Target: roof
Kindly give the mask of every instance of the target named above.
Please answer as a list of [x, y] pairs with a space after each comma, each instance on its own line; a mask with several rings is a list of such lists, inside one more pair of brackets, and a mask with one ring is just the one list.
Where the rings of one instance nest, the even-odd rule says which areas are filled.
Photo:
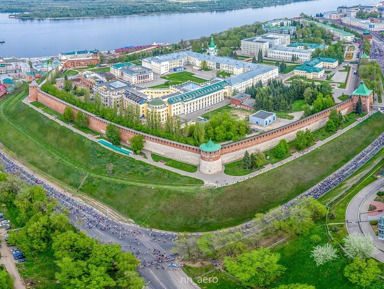
[[268, 112], [263, 110], [261, 110], [251, 115], [250, 116], [250, 117], [254, 117], [265, 120], [266, 119], [271, 116], [275, 115], [275, 113]]
[[282, 45], [277, 45], [279, 46], [272, 47], [268, 50], [271, 51], [285, 51], [294, 53], [307, 54], [311, 54], [313, 49], [307, 49], [309, 50], [296, 48], [294, 47], [290, 47]]
[[13, 80], [9, 78], [6, 78], [2, 80], [2, 83], [5, 84], [12, 84], [15, 82]]
[[232, 99], [241, 100], [239, 101], [245, 100], [251, 97], [251, 95], [241, 92], [241, 93], [236, 94], [236, 95], [231, 97], [231, 99]]
[[352, 93], [352, 95], [363, 96], [368, 96], [372, 94], [373, 90], [368, 89], [364, 83], [364, 81], [362, 80], [359, 87]]
[[227, 85], [226, 81], [222, 81], [217, 83], [216, 83], [205, 86], [195, 90], [178, 95], [179, 96], [172, 97], [167, 100], [169, 104], [172, 104], [180, 102], [187, 102], [204, 96], [218, 91], [224, 89]]
[[221, 149], [221, 145], [219, 144], [214, 144], [211, 140], [209, 141], [208, 142], [201, 145], [200, 144], [200, 148], [202, 151], [209, 152], [215, 152], [220, 150]]
[[371, 34], [369, 30], [367, 29], [365, 29], [363, 33], [363, 35], [370, 35]]
[[156, 106], [163, 105], [166, 103], [160, 99], [157, 98], [152, 100], [148, 103], [151, 105]]
[[119, 63], [112, 65], [112, 67], [118, 69], [124, 67], [128, 67], [134, 64], [130, 63], [131, 62], [122, 62], [124, 63]]
[[1, 84], [0, 87], [0, 92], [2, 92], [7, 89], [6, 86], [5, 86]]
[[209, 47], [212, 48], [216, 48], [216, 45], [215, 45], [213, 37], [211, 37], [211, 41]]
[[308, 47], [308, 49], [318, 49], [316, 48], [322, 49], [326, 48], [326, 45], [322, 44], [311, 43], [295, 42], [296, 43], [292, 43], [286, 46], [291, 47], [302, 47], [300, 46]]
[[369, 56], [364, 52], [362, 56], [360, 57], [364, 59], [369, 59]]
[[144, 104], [146, 102], [147, 96], [142, 93], [138, 92], [128, 89], [129, 90], [125, 93], [124, 97], [140, 105]]

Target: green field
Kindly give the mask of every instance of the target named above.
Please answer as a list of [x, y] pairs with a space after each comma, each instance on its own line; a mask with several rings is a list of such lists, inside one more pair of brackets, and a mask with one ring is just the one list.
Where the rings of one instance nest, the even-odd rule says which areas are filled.
[[237, 184], [216, 189], [201, 187], [202, 181], [181, 176], [114, 153], [84, 138], [61, 126], [20, 102], [27, 94], [23, 92], [17, 95], [11, 95], [0, 100], [0, 142], [20, 159], [45, 176], [74, 192], [79, 188], [80, 192], [89, 195], [113, 208], [122, 214], [131, 218], [141, 225], [177, 231], [195, 231], [210, 230], [235, 225], [252, 218], [256, 212], [262, 212], [291, 199], [330, 174], [354, 156], [375, 139], [384, 129], [384, 115], [378, 113], [331, 142], [306, 155], [267, 173]]
[[168, 82], [162, 84], [150, 87], [153, 88], [167, 88], [170, 86], [174, 85], [178, 85], [188, 81], [191, 81], [197, 83], [203, 83], [207, 81], [207, 80], [194, 76], [194, 73], [184, 71], [182, 72], [175, 73], [160, 77]]
[[77, 74], [80, 72], [73, 70], [67, 70], [61, 74], [60, 73], [60, 77], [69, 76], [79, 75]]
[[171, 159], [159, 155], [153, 154], [151, 154], [152, 159], [156, 162], [164, 161], [165, 165], [178, 169], [179, 169], [184, 171], [193, 173], [197, 171], [197, 166], [196, 166], [189, 164], [184, 163]]

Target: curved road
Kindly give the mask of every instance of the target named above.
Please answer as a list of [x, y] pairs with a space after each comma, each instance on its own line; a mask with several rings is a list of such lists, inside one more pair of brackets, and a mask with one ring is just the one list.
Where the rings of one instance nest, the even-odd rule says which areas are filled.
[[380, 188], [384, 187], [384, 179], [379, 179], [361, 190], [350, 202], [347, 208], [345, 217], [347, 230], [349, 234], [354, 233], [365, 234], [363, 235], [372, 236], [376, 249], [372, 255], [372, 257], [381, 262], [384, 263], [384, 242], [380, 241], [374, 233], [368, 220], [368, 212], [370, 203], [375, 199], [376, 193]]

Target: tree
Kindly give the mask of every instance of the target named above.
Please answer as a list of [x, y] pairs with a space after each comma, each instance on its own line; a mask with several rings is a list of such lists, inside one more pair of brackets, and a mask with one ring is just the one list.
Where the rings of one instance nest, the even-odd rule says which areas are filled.
[[337, 258], [337, 252], [335, 248], [333, 248], [333, 246], [329, 244], [325, 244], [324, 246], [316, 246], [312, 251], [311, 255], [316, 263], [317, 267], [318, 266], [322, 265]]
[[246, 151], [243, 158], [243, 166], [245, 169], [249, 169], [252, 168], [252, 159], [248, 152], [249, 151]]
[[140, 153], [144, 146], [145, 138], [141, 135], [136, 135], [130, 139], [130, 144], [132, 149], [136, 154], [140, 154]]
[[70, 92], [72, 89], [72, 82], [69, 80], [65, 80], [64, 83], [64, 90], [68, 92]]
[[73, 117], [74, 113], [72, 107], [68, 106], [67, 105], [64, 111], [63, 116], [63, 117], [66, 121], [70, 122], [73, 121]]
[[285, 139], [281, 139], [278, 144], [274, 149], [274, 154], [276, 158], [281, 159], [282, 159], [288, 154], [289, 150], [289, 146], [286, 140]]
[[120, 131], [115, 125], [109, 124], [108, 123], [106, 130], [106, 137], [111, 143], [115, 145], [119, 145], [121, 141], [121, 135]]
[[370, 258], [375, 249], [375, 247], [373, 243], [372, 237], [361, 234], [356, 233], [352, 233], [343, 239], [345, 244], [344, 246], [345, 250], [347, 256], [351, 258], [357, 258], [365, 259]]
[[275, 289], [317, 289], [314, 286], [305, 284], [301, 284], [295, 283], [297, 284], [281, 285]]
[[258, 249], [247, 253], [239, 254], [235, 260], [233, 257], [227, 257], [223, 260], [227, 271], [238, 279], [244, 286], [255, 287], [263, 287], [271, 285], [274, 280], [282, 275], [285, 270], [285, 267], [277, 263], [280, 259], [280, 254], [276, 253], [273, 253], [268, 249], [261, 247]]
[[[353, 262], [345, 267], [344, 272], [344, 276], [352, 283], [360, 287], [365, 288], [372, 288], [372, 285], [380, 281], [379, 275], [381, 271], [376, 261], [372, 259], [368, 260], [361, 259], [356, 257]], [[380, 288], [382, 287], [377, 287]]]
[[359, 98], [356, 104], [356, 106], [355, 110], [357, 114], [362, 114], [363, 112], [361, 97], [359, 95]]
[[200, 69], [203, 70], [209, 70], [208, 65], [206, 60], [203, 60], [200, 65]]
[[251, 155], [252, 165], [253, 168], [258, 168], [262, 167], [266, 159], [264, 153], [260, 151], [258, 151], [258, 152]]
[[261, 49], [260, 48], [258, 52], [257, 61], [258, 63], [262, 63], [263, 61], [263, 53]]
[[252, 62], [253, 63], [257, 63], [256, 57], [254, 56], [253, 55]]
[[335, 122], [334, 124], [333, 120], [329, 119], [326, 123], [326, 127], [328, 132], [335, 132], [337, 128], [336, 127]]
[[78, 112], [75, 117], [75, 120], [78, 125], [83, 128], [88, 127], [89, 123], [89, 120], [87, 115], [81, 111], [78, 111]]

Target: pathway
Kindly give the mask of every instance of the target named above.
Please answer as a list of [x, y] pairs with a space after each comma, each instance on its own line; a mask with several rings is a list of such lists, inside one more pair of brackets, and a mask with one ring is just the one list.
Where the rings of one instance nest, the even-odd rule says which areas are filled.
[[384, 179], [380, 179], [363, 188], [358, 194], [357, 193], [348, 205], [346, 212], [345, 218], [346, 222], [346, 226], [349, 234], [354, 233], [358, 233], [366, 235], [372, 237], [375, 245], [376, 249], [372, 255], [372, 257], [381, 262], [384, 263], [384, 242], [381, 242], [374, 233], [368, 220], [368, 211], [370, 203], [375, 199], [377, 191], [384, 186]]
[[[0, 264], [4, 265], [5, 268], [14, 281], [14, 289], [25, 289], [26, 287], [22, 279], [19, 274], [18, 270], [16, 266], [17, 261], [14, 260], [12, 255], [9, 249], [6, 245], [6, 243], [4, 239], [2, 239], [1, 247], [0, 251], [1, 255]], [[4, 237], [6, 233], [6, 231], [3, 227], [0, 231], [2, 237]]]
[[[296, 153], [289, 157], [279, 162], [272, 164], [267, 164], [264, 168], [244, 176], [232, 176], [224, 174], [224, 169], [219, 173], [212, 175], [206, 175], [198, 171], [194, 173], [187, 172], [174, 168], [170, 167], [163, 163], [154, 161], [151, 157], [145, 158], [139, 155], [131, 155], [130, 157], [148, 164], [174, 172], [186, 176], [202, 180], [206, 186], [222, 187], [238, 183], [249, 179], [278, 167], [309, 153], [334, 139], [357, 125], [364, 120], [371, 116], [375, 112], [371, 110], [371, 112], [347, 127], [341, 130], [324, 140], [318, 142], [311, 147], [303, 151]], [[75, 132], [97, 143], [97, 138], [92, 135], [83, 132], [64, 122], [36, 107], [29, 102], [27, 97], [22, 102], [42, 114]], [[144, 152], [148, 157], [151, 153]]]

